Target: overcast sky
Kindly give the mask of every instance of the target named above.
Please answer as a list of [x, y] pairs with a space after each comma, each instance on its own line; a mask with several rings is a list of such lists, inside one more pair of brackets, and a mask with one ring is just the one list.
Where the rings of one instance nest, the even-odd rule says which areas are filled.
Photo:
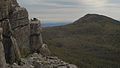
[[31, 18], [35, 17], [40, 19], [42, 22], [46, 23], [50, 23], [65, 22], [72, 22], [89, 13], [92, 14], [100, 14], [108, 16], [118, 20], [120, 20], [120, 0], [18, 0], [18, 1], [22, 7], [23, 7], [27, 8], [29, 13], [30, 17]]

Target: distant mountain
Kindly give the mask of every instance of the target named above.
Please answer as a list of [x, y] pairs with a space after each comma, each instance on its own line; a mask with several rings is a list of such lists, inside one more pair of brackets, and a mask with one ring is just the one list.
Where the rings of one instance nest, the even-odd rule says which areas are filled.
[[61, 26], [51, 27], [43, 28], [43, 38], [47, 44], [48, 44], [50, 48], [53, 53], [53, 55], [57, 55], [58, 56], [62, 59], [66, 60], [68, 62], [75, 64], [79, 66], [79, 68], [120, 68], [120, 22], [109, 17], [101, 15], [95, 14], [88, 14], [83, 17], [74, 22], [74, 23]]
[[66, 24], [70, 24], [67, 22], [57, 22], [55, 23], [42, 23], [42, 26], [45, 27], [58, 26], [65, 25]]
[[85, 23], [91, 23], [89, 22], [94, 23], [94, 22], [97, 23], [95, 22], [100, 23], [106, 23], [107, 22], [112, 23], [116, 23], [120, 22], [109, 17], [103, 15], [93, 14], [88, 14], [83, 17], [74, 22], [74, 24]]

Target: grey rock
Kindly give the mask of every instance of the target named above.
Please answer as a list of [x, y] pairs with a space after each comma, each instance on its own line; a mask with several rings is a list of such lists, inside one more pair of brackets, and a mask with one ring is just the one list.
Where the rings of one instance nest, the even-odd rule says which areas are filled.
[[73, 64], [69, 64], [69, 66], [68, 64], [69, 68], [79, 68], [77, 66]]
[[6, 62], [5, 58], [4, 49], [2, 42], [2, 38], [3, 40], [2, 35], [3, 30], [4, 29], [0, 28], [0, 68], [6, 68]]
[[15, 7], [15, 8], [12, 14], [10, 14], [10, 20], [11, 28], [13, 31], [13, 35], [16, 40], [17, 43], [20, 49], [21, 54], [25, 55], [29, 53], [30, 47], [29, 49], [30, 45], [29, 37], [30, 35], [30, 27], [29, 23], [28, 14], [27, 10], [24, 8], [19, 7]]
[[51, 54], [51, 53], [47, 45], [48, 44], [44, 44], [42, 38], [42, 29], [40, 21], [34, 17], [30, 22], [28, 18], [28, 13], [26, 9], [19, 6], [19, 5], [16, 0], [1, 0], [0, 3], [0, 68], [68, 68], [69, 67], [73, 68], [77, 68], [73, 65], [71, 65], [61, 60], [57, 57], [48, 56]]
[[7, 62], [10, 63], [14, 62], [15, 61], [15, 57], [14, 52], [12, 46], [12, 42], [10, 38], [12, 34], [11, 35], [10, 28], [9, 23], [10, 23], [9, 19], [5, 19], [5, 20], [1, 22], [1, 26], [3, 29], [3, 34], [2, 32], [3, 36], [3, 42], [5, 53], [5, 57]]
[[15, 58], [18, 62], [19, 61], [21, 57], [21, 53], [20, 52], [15, 38], [11, 36], [10, 38], [12, 42], [13, 47], [12, 45], [15, 56]]
[[[67, 63], [61, 60], [57, 57], [47, 56], [49, 57], [44, 57], [37, 53], [33, 53], [35, 54], [32, 54], [26, 58], [21, 58], [21, 62], [20, 65], [19, 65], [15, 63], [14, 64], [9, 66], [9, 68], [12, 68], [10, 67], [15, 68], [76, 68], [78, 67], [72, 64]], [[41, 59], [42, 59], [42, 60], [41, 61]]]
[[18, 45], [17, 44], [16, 40], [13, 36], [13, 31], [12, 31], [9, 19], [5, 19], [1, 24], [1, 25], [3, 28], [3, 43], [5, 50], [6, 61], [9, 63], [12, 63], [19, 59], [21, 56]]
[[40, 49], [40, 53], [45, 56], [47, 56], [51, 55], [51, 53], [47, 45], [48, 44], [43, 44], [41, 48]]
[[5, 0], [1, 0], [0, 3], [0, 20], [4, 19], [5, 17], [6, 19], [9, 13], [8, 12], [10, 4], [9, 5], [10, 1], [6, 0], [5, 2]]
[[12, 68], [20, 68], [20, 67], [17, 63], [13, 63]]
[[34, 19], [30, 21], [30, 35], [31, 33], [30, 38], [30, 42], [31, 48], [33, 52], [35, 51], [39, 53], [40, 51], [41, 46], [42, 48], [43, 43], [41, 33], [40, 21], [38, 19], [34, 18]]

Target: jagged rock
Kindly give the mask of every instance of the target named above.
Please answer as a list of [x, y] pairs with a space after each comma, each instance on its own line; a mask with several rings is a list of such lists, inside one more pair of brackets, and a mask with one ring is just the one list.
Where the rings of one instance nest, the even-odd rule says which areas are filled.
[[[72, 64], [67, 63], [61, 60], [57, 57], [51, 57], [53, 56], [44, 57], [40, 55], [42, 54], [33, 53], [35, 54], [31, 54], [29, 57], [25, 58], [23, 58], [22, 57], [21, 62], [19, 66], [17, 63], [12, 64], [14, 65], [9, 65], [9, 67], [7, 68], [77, 68], [77, 66]], [[32, 58], [33, 58], [33, 59], [32, 60]], [[41, 59], [42, 59], [42, 60], [41, 61]]]
[[9, 63], [13, 63], [15, 61], [15, 57], [14, 52], [12, 47], [12, 43], [11, 38], [10, 40], [11, 34], [9, 24], [10, 23], [9, 19], [5, 19], [5, 20], [1, 22], [1, 26], [3, 29], [3, 43], [5, 51], [5, 57], [7, 62]]
[[33, 54], [28, 57], [32, 57], [29, 59], [39, 61], [44, 60], [42, 55], [39, 53], [40, 54], [35, 53]]
[[10, 4], [8, 3], [10, 3], [8, 0], [4, 1], [6, 0], [1, 0], [0, 3], [0, 20], [2, 20], [6, 18], [7, 18], [7, 17], [9, 13], [8, 12]]
[[17, 63], [13, 63], [12, 68], [20, 68], [20, 67]]
[[34, 68], [34, 66], [30, 65], [26, 65], [20, 66], [16, 63], [14, 63], [14, 64], [7, 68]]
[[0, 67], [2, 68], [6, 68], [6, 62], [5, 57], [4, 48], [2, 42], [2, 38], [3, 40], [2, 35], [3, 30], [4, 29], [0, 28]]
[[18, 61], [19, 61], [21, 57], [21, 53], [20, 52], [15, 38], [11, 36], [10, 38], [12, 42], [13, 47], [12, 45], [12, 47], [15, 55], [15, 60]]
[[0, 26], [3, 28], [3, 43], [5, 50], [5, 54], [6, 60], [8, 63], [12, 63], [19, 59], [21, 57], [20, 54], [21, 56], [18, 45], [17, 44], [16, 40], [13, 36], [13, 31], [12, 31], [9, 19], [5, 19], [1, 24]]
[[34, 18], [35, 19], [31, 20], [30, 25], [30, 35], [31, 33], [30, 38], [30, 42], [31, 48], [33, 52], [35, 51], [39, 53], [40, 51], [41, 46], [42, 48], [43, 43], [41, 33], [40, 21], [38, 19]]
[[43, 44], [41, 48], [40, 49], [40, 53], [45, 56], [47, 56], [51, 55], [51, 53], [47, 45], [48, 44]]
[[[42, 40], [41, 30], [42, 30], [40, 25], [40, 21], [39, 20], [35, 18], [30, 21], [29, 21], [28, 17], [28, 13], [26, 9], [19, 6], [19, 5], [16, 0], [1, 0], [0, 3], [0, 68], [6, 68], [7, 65], [7, 68], [51, 68], [60, 67], [62, 66], [67, 67], [67, 65], [65, 65], [69, 63], [67, 63], [62, 61], [56, 57], [51, 57], [49, 56], [49, 59], [48, 57], [44, 57], [42, 56], [47, 56], [50, 55], [50, 50], [49, 49], [46, 43], [45, 45]], [[34, 53], [31, 55], [29, 54]], [[2, 37], [3, 35], [3, 39]]]
[[11, 0], [12, 5], [19, 7], [17, 6], [19, 6], [16, 0]]
[[[5, 50], [5, 56], [6, 60], [8, 63], [12, 63], [16, 61], [16, 56], [18, 60], [19, 55], [20, 57], [20, 53], [21, 51], [22, 55], [24, 55], [28, 54], [28, 53], [30, 49], [29, 47], [30, 47], [29, 37], [30, 35], [30, 27], [28, 17], [28, 13], [26, 9], [24, 8], [19, 7], [19, 6], [16, 0], [1, 0], [0, 3], [0, 27], [4, 28], [3, 29], [3, 43]], [[10, 32], [13, 31], [12, 33]], [[10, 27], [9, 25], [10, 23]], [[24, 29], [24, 33], [23, 31]], [[20, 49], [20, 52], [19, 51]]]
[[[18, 4], [16, 0], [1, 0], [0, 3], [0, 27], [4, 28], [3, 29], [3, 43], [5, 51], [5, 56], [7, 63], [12, 63], [16, 61], [20, 57], [20, 53], [21, 53], [23, 57], [30, 53], [30, 45], [31, 47], [30, 42], [30, 25], [28, 17], [28, 13], [26, 9], [25, 8], [21, 8]], [[41, 41], [41, 36], [37, 39], [40, 39]], [[40, 50], [40, 47], [39, 48]]]
[[30, 44], [29, 40], [30, 32], [30, 27], [29, 23], [28, 14], [27, 10], [24, 8], [19, 7], [15, 7], [14, 11], [10, 14], [10, 20], [11, 28], [13, 31], [14, 32], [13, 35], [15, 38], [17, 42], [20, 49], [21, 54], [24, 54], [25, 55], [29, 53], [30, 47], [29, 49], [30, 45], [29, 42]]

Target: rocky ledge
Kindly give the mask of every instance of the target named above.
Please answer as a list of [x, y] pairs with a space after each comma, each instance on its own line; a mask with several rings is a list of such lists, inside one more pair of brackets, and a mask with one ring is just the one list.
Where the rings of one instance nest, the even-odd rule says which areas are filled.
[[19, 65], [16, 63], [11, 64], [13, 65], [8, 65], [8, 68], [76, 68], [78, 67], [72, 64], [67, 63], [63, 61], [60, 59], [57, 58], [59, 57], [48, 56], [44, 57], [40, 54], [35, 53], [30, 55], [26, 58], [21, 58], [21, 63], [20, 61]]

